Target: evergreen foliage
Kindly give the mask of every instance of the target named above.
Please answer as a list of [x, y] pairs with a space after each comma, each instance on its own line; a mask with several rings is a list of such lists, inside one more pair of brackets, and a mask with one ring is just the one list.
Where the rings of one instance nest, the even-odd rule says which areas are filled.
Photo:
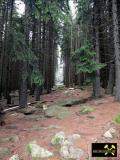
[[92, 50], [89, 44], [87, 44], [77, 49], [72, 56], [72, 61], [76, 64], [77, 72], [78, 73], [86, 73], [90, 74], [93, 73], [98, 70], [103, 69], [101, 68], [105, 67], [105, 64], [99, 63], [97, 63], [94, 59], [95, 54], [96, 56], [96, 52]]
[[17, 29], [12, 28], [9, 32], [8, 37], [8, 51], [10, 55], [10, 59], [15, 62], [20, 61], [28, 61], [26, 62], [30, 63], [37, 58], [33, 53], [31, 47], [26, 44], [25, 38], [23, 33], [19, 31], [15, 30]]
[[31, 82], [35, 84], [40, 87], [41, 86], [44, 84], [44, 79], [42, 75], [39, 71], [33, 70], [31, 76]]

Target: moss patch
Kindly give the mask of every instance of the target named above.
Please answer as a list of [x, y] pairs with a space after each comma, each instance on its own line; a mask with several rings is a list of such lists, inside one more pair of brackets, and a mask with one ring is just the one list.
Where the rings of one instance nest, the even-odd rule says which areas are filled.
[[67, 108], [63, 108], [63, 107], [56, 105], [52, 105], [54, 106], [49, 106], [47, 110], [45, 112], [45, 116], [48, 117], [55, 117], [59, 119], [63, 119], [70, 116], [72, 113], [70, 111], [69, 112]]
[[115, 121], [116, 123], [120, 124], [120, 114], [116, 116]]
[[82, 106], [80, 110], [80, 114], [87, 114], [94, 111], [96, 109], [94, 109], [90, 106]]

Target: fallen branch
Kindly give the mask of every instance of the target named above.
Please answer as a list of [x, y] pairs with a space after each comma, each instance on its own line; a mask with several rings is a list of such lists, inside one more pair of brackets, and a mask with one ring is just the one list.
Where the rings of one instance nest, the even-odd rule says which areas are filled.
[[[15, 106], [5, 109], [2, 110], [2, 113], [5, 113], [9, 111], [15, 110], [22, 107], [18, 106], [20, 105], [15, 105]], [[38, 103], [36, 102], [38, 101], [34, 102], [29, 103], [31, 102], [27, 103], [28, 106], [34, 104]], [[45, 103], [47, 101], [43, 101], [40, 103]]]

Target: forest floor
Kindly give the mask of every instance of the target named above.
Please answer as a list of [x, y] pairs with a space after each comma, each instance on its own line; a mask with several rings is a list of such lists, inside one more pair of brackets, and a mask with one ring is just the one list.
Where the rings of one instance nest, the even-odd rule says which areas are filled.
[[[65, 118], [47, 117], [44, 116], [44, 112], [42, 112], [43, 116], [39, 116], [40, 112], [35, 113], [30, 115], [25, 115], [19, 112], [13, 111], [9, 113], [5, 116], [6, 125], [0, 128], [0, 143], [0, 147], [7, 147], [11, 149], [11, 154], [2, 160], [8, 160], [12, 155], [17, 154], [21, 156], [23, 160], [31, 160], [29, 159], [26, 147], [28, 143], [35, 140], [41, 146], [49, 150], [50, 151], [55, 153], [55, 157], [50, 160], [60, 160], [60, 157], [55, 148], [56, 147], [51, 144], [51, 140], [54, 135], [62, 130], [66, 135], [74, 134], [78, 134], [82, 137], [76, 141], [75, 140], [74, 146], [82, 149], [85, 153], [81, 160], [105, 160], [103, 159], [112, 160], [120, 160], [120, 125], [115, 123], [115, 118], [120, 112], [120, 103], [115, 102], [113, 96], [104, 95], [104, 97], [97, 99], [89, 99], [84, 103], [74, 105], [65, 107], [73, 114]], [[80, 89], [68, 90], [70, 89], [64, 89], [60, 90], [53, 91], [51, 94], [45, 95], [41, 97], [47, 106], [57, 102], [62, 101], [66, 99], [83, 99], [91, 96], [91, 90], [89, 89], [82, 90]], [[95, 158], [91, 157], [91, 144], [95, 142], [113, 142], [118, 144], [118, 157], [114, 158]], [[111, 138], [106, 138], [103, 136], [105, 132], [109, 130], [110, 128], [114, 128], [116, 131], [115, 135]], [[91, 106], [94, 110], [86, 114], [81, 114], [80, 111], [81, 106]], [[11, 136], [15, 136], [14, 140], [2, 141], [1, 139], [7, 137]], [[32, 101], [30, 96], [29, 100], [30, 99]]]

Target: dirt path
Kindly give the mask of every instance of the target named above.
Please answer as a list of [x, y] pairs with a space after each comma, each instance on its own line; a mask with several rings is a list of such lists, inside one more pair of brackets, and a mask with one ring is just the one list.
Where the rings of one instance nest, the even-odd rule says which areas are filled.
[[[114, 102], [114, 98], [113, 97], [105, 96], [105, 97], [98, 100], [94, 100], [86, 102], [87, 103], [83, 105], [88, 105], [95, 109], [94, 110], [94, 111], [87, 114], [79, 114], [80, 109], [80, 105], [75, 105], [71, 107], [69, 107], [69, 110], [73, 113], [71, 116], [64, 119], [48, 118], [32, 119], [26, 118], [29, 116], [23, 116], [25, 115], [19, 113], [13, 112], [7, 116], [6, 121], [7, 125], [3, 127], [0, 128], [0, 138], [8, 136], [17, 135], [19, 138], [18, 142], [0, 143], [0, 147], [10, 147], [12, 151], [12, 155], [15, 154], [20, 154], [23, 159], [24, 160], [29, 160], [26, 149], [26, 145], [31, 141], [36, 140], [39, 145], [51, 151], [55, 152], [55, 147], [53, 147], [51, 143], [51, 139], [55, 134], [56, 133], [60, 131], [64, 131], [67, 135], [72, 134], [80, 134], [81, 138], [75, 143], [75, 146], [80, 148], [84, 150], [85, 154], [82, 160], [87, 160], [88, 158], [91, 154], [91, 143], [96, 142], [111, 142], [118, 143], [118, 157], [112, 159], [116, 160], [120, 160], [120, 138], [119, 136], [120, 126], [115, 124], [114, 121], [115, 117], [120, 113], [120, 104], [116, 102]], [[57, 102], [58, 100], [62, 100], [67, 98], [78, 99], [83, 97], [84, 98], [90, 95], [90, 91], [84, 91], [77, 89], [78, 90], [65, 91], [65, 90], [54, 92], [51, 94], [42, 96], [43, 100], [47, 101], [46, 104], [49, 104]], [[116, 136], [112, 139], [105, 139], [103, 136], [104, 133], [111, 127], [112, 127], [116, 128], [117, 132]], [[57, 153], [53, 160], [60, 160], [60, 158], [58, 154]], [[38, 128], [38, 130], [32, 130], [30, 129], [34, 127]], [[90, 160], [98, 160], [96, 159], [91, 157]], [[48, 127], [52, 125], [53, 127], [46, 129]], [[8, 156], [7, 158], [3, 159], [4, 160], [8, 160]]]

